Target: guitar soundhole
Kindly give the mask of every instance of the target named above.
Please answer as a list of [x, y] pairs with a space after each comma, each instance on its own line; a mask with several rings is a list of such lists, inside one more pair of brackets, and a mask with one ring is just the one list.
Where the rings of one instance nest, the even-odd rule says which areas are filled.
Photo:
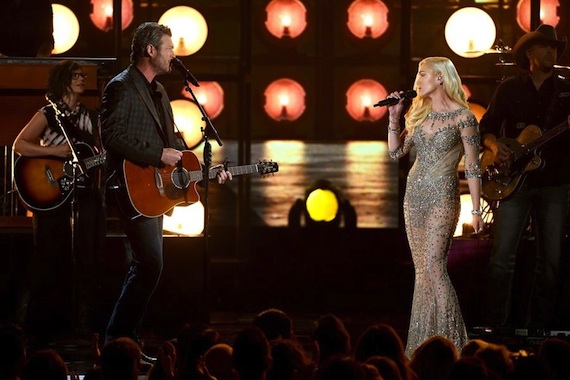
[[188, 171], [184, 168], [178, 167], [171, 172], [171, 178], [172, 182], [176, 188], [181, 189], [186, 189], [190, 183], [190, 179]]

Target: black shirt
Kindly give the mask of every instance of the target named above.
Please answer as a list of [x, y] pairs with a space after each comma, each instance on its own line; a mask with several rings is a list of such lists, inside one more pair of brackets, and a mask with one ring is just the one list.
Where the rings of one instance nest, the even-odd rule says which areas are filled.
[[[508, 78], [499, 85], [487, 111], [480, 121], [480, 130], [482, 137], [486, 134], [493, 134], [497, 137], [517, 138], [528, 125], [536, 125], [544, 132], [566, 122], [570, 111], [570, 81], [557, 75], [553, 75], [544, 82], [538, 91], [527, 73], [522, 74]], [[550, 140], [539, 148], [538, 152], [544, 163], [544, 168], [529, 171], [527, 182], [531, 187], [551, 186], [570, 184], [570, 132], [566, 130]]]

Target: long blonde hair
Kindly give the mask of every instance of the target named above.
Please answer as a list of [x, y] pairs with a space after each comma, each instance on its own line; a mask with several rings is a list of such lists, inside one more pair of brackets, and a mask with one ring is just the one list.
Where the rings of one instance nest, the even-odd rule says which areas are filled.
[[[419, 62], [418, 69], [423, 65], [431, 69], [434, 74], [443, 76], [443, 86], [446, 93], [450, 98], [468, 109], [467, 97], [462, 87], [461, 80], [454, 65], [450, 59], [445, 57], [428, 57]], [[425, 98], [421, 96], [417, 96], [412, 102], [411, 106], [406, 114], [406, 128], [412, 130], [423, 122], [426, 118], [431, 110], [431, 98]], [[414, 88], [417, 92], [417, 78], [414, 84]]]

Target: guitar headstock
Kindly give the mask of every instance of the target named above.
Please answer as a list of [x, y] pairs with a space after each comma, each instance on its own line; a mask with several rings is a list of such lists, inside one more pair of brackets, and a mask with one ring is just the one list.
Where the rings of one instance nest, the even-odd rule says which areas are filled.
[[261, 176], [266, 175], [278, 172], [279, 168], [277, 162], [270, 161], [266, 160], [260, 160], [257, 164], [257, 171]]

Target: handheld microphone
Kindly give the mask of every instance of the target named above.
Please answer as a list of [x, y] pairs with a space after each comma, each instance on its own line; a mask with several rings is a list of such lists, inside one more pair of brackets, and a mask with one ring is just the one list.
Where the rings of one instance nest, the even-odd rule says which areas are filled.
[[171, 65], [178, 70], [184, 75], [186, 80], [187, 80], [196, 87], [200, 86], [197, 80], [188, 69], [187, 69], [179, 58], [176, 57], [171, 60]]
[[414, 90], [408, 90], [404, 92], [404, 94], [400, 97], [402, 98], [388, 98], [384, 99], [373, 105], [374, 107], [383, 106], [391, 106], [396, 104], [402, 99], [409, 99], [414, 98], [417, 96], [417, 92]]

